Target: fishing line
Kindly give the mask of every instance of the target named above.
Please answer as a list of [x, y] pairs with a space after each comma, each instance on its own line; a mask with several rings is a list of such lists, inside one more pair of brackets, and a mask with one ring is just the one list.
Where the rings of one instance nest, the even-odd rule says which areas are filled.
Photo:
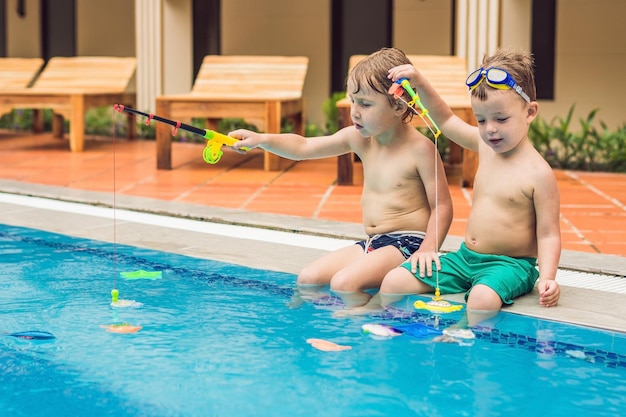
[[116, 287], [117, 277], [117, 236], [116, 197], [117, 190], [116, 185], [116, 144], [117, 140], [116, 117], [115, 111], [112, 116], [113, 121], [112, 148], [112, 156], [113, 168], [112, 166], [113, 182], [112, 186], [113, 188], [112, 195], [113, 205], [112, 209], [113, 225], [113, 288], [111, 291], [111, 295], [112, 303], [116, 303], [118, 300], [119, 293]]
[[[394, 82], [390, 88], [388, 93], [405, 103], [416, 114], [421, 118], [434, 137], [435, 153], [434, 151], [435, 201], [435, 242], [437, 255], [439, 253], [439, 222], [438, 215], [439, 211], [438, 198], [439, 176], [438, 141], [441, 131], [429, 114], [427, 110], [422, 103], [417, 93], [412, 87], [407, 78], [401, 78]], [[460, 310], [463, 305], [453, 305], [441, 298], [441, 292], [439, 286], [439, 272], [436, 267], [434, 272], [436, 284], [435, 294], [431, 301], [427, 302], [419, 300], [414, 303], [414, 307], [418, 309], [426, 309], [430, 311], [445, 313]], [[405, 92], [411, 97], [411, 101], [406, 101], [402, 96]], [[418, 111], [415, 106], [419, 107], [421, 111]]]

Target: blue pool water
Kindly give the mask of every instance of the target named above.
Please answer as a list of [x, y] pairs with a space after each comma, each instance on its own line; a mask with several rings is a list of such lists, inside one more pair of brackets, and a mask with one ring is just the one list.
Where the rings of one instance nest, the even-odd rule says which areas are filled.
[[[575, 415], [614, 416], [626, 414], [626, 335], [502, 313], [495, 320], [474, 329], [477, 337], [472, 344], [440, 343], [405, 335], [385, 340], [374, 339], [360, 329], [365, 322], [394, 324], [419, 322], [443, 328], [459, 320], [461, 313], [436, 316], [409, 309], [379, 316], [334, 318], [333, 307], [310, 303], [292, 304], [295, 276], [183, 256], [0, 225], [0, 416], [342, 416], [495, 416], [526, 415], [570, 416]], [[57, 339], [46, 341], [15, 339], [6, 333], [37, 329], [53, 333]], [[139, 309], [116, 309], [109, 306], [114, 280], [122, 298], [144, 303]], [[338, 352], [321, 352], [305, 342], [310, 338], [320, 338], [353, 348]], [[163, 271], [161, 280], [123, 280], [118, 273], [138, 270]], [[121, 322], [144, 326], [137, 334], [110, 334], [99, 326]]]

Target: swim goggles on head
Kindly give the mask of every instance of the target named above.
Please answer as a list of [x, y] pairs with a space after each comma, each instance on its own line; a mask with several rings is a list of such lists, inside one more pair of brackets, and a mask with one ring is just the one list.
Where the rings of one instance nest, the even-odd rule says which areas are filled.
[[466, 84], [472, 92], [484, 78], [489, 86], [496, 89], [514, 89], [523, 99], [529, 103], [531, 102], [530, 98], [523, 90], [506, 71], [500, 68], [491, 67], [486, 69], [480, 68], [470, 73], [466, 80]]

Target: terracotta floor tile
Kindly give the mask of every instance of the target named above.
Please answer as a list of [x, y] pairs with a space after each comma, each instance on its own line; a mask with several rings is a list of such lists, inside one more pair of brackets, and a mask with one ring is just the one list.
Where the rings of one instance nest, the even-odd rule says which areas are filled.
[[259, 187], [255, 185], [237, 187], [221, 184], [206, 184], [193, 190], [187, 194], [179, 196], [177, 201], [198, 204], [204, 204], [212, 206], [219, 206], [229, 208], [233, 208], [242, 209], [246, 202], [259, 191]]
[[[87, 136], [84, 153], [70, 153], [67, 139], [57, 139], [48, 133], [35, 135], [0, 130], [0, 178], [5, 179], [97, 191], [110, 192], [204, 205], [210, 207], [221, 207], [361, 223], [360, 197], [363, 183], [362, 166], [358, 161], [354, 165], [354, 186], [336, 186], [337, 158], [330, 158], [296, 162], [281, 158], [279, 171], [263, 171], [264, 152], [258, 149], [242, 154], [226, 148], [218, 164], [207, 164], [202, 158], [204, 144], [173, 142], [172, 158], [174, 170], [156, 170], [155, 141]], [[626, 256], [626, 174], [585, 172], [554, 170], [561, 194], [562, 232], [563, 248], [588, 253], [596, 252]], [[454, 217], [450, 230], [450, 235], [463, 236], [471, 206], [472, 190], [460, 188], [457, 173], [447, 172], [454, 207]]]

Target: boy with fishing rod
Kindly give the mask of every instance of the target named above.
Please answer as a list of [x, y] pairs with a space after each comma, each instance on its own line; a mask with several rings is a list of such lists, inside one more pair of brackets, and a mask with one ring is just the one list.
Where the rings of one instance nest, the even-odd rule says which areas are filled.
[[411, 63], [402, 51], [392, 48], [383, 48], [360, 61], [351, 71], [347, 80], [347, 90], [351, 103], [351, 116], [353, 124], [331, 135], [308, 138], [294, 134], [276, 134], [258, 133], [242, 129], [233, 131], [228, 134], [240, 140], [233, 145], [234, 149], [260, 148], [292, 160], [325, 158], [354, 152], [362, 161], [364, 180], [361, 201], [363, 224], [367, 239], [326, 254], [303, 268], [297, 278], [299, 292], [304, 297], [315, 297], [326, 284], [349, 308], [362, 306], [370, 303], [371, 295], [367, 290], [379, 288], [385, 274], [405, 261], [428, 271], [438, 259], [437, 253], [452, 221], [452, 203], [443, 166], [434, 143], [409, 124], [416, 111], [405, 102], [387, 93], [394, 82], [387, 77], [389, 69]]

